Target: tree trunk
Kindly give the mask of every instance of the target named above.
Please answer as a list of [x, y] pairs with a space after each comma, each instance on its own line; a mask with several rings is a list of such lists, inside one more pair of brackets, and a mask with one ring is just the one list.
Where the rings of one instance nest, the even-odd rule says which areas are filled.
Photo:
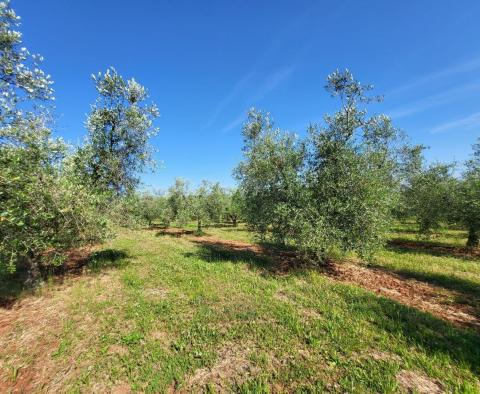
[[202, 232], [202, 224], [201, 219], [198, 219], [197, 222], [197, 230], [199, 233]]
[[476, 228], [470, 227], [467, 241], [467, 247], [470, 248], [478, 248], [480, 245], [480, 236]]
[[233, 227], [237, 227], [237, 219], [235, 216], [232, 220], [233, 224]]
[[25, 259], [26, 266], [27, 268], [26, 279], [24, 283], [27, 288], [36, 288], [42, 284], [41, 276], [40, 267], [38, 262], [33, 255], [34, 254], [29, 253], [29, 254]]

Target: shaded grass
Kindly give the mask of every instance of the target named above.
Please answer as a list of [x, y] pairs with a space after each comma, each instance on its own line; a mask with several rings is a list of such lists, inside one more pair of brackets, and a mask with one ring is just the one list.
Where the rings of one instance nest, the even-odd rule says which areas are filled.
[[[67, 277], [83, 275], [85, 274], [92, 275], [98, 274], [107, 269], [124, 267], [128, 262], [128, 254], [123, 250], [108, 248], [96, 251], [81, 253], [67, 260], [66, 264], [60, 266], [42, 267], [42, 274], [43, 280], [51, 284], [56, 283], [60, 283]], [[27, 277], [27, 272], [25, 267], [21, 267], [14, 274], [7, 274], [0, 276], [0, 308], [10, 309], [15, 302], [24, 295], [30, 295], [35, 293], [36, 289], [25, 287], [24, 283]]]

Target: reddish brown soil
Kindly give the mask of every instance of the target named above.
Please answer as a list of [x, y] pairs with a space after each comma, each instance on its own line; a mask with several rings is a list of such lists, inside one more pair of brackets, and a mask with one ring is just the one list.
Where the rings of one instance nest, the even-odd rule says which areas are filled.
[[447, 320], [457, 325], [468, 326], [476, 329], [480, 331], [480, 320], [477, 311], [470, 305], [462, 304], [453, 302], [451, 300], [461, 296], [453, 291], [444, 289], [427, 283], [411, 279], [406, 279], [394, 273], [388, 272], [380, 269], [362, 266], [358, 264], [344, 262], [332, 264], [323, 271], [329, 276], [335, 280], [351, 283], [372, 291], [383, 296], [393, 299], [401, 303], [430, 313], [445, 320]]
[[[27, 297], [15, 303], [14, 307], [9, 310], [0, 310], [0, 392], [25, 393], [36, 391], [41, 391], [41, 387], [49, 381], [44, 378], [55, 376], [55, 369], [51, 354], [56, 351], [59, 345], [58, 334], [63, 326], [63, 320], [65, 316], [64, 306], [57, 298], [41, 297]], [[27, 364], [22, 363], [26, 353], [31, 361]]]
[[[82, 274], [94, 247], [86, 247], [68, 251], [66, 263], [53, 271], [53, 278], [58, 285], [55, 292], [47, 291], [45, 295], [16, 297], [0, 300], [0, 393], [56, 392], [56, 382], [61, 380], [69, 371], [70, 365], [56, 365], [51, 356], [59, 347], [59, 334], [63, 328], [64, 320], [67, 316], [63, 296], [67, 296], [70, 288], [68, 284], [60, 285], [66, 277], [73, 278], [78, 277]], [[28, 364], [24, 364], [25, 359], [29, 359]]]

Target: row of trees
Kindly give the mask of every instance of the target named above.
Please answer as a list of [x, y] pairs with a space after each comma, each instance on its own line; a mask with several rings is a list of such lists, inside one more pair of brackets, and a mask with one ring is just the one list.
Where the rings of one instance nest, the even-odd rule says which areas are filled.
[[135, 197], [133, 202], [135, 215], [142, 218], [149, 226], [154, 222], [167, 227], [172, 223], [181, 226], [191, 221], [195, 221], [197, 225], [197, 231], [201, 232], [203, 227], [213, 223], [229, 222], [235, 227], [242, 216], [242, 208], [243, 200], [238, 190], [229, 190], [224, 188], [218, 183], [203, 181], [197, 189], [190, 190], [188, 183], [182, 179], [176, 179], [175, 184], [170, 187], [167, 193], [163, 194], [144, 193]]
[[480, 138], [479, 142], [473, 145], [473, 154], [471, 159], [464, 163], [460, 177], [456, 174], [458, 166], [453, 163], [435, 163], [427, 165], [419, 149], [415, 154], [412, 167], [404, 184], [402, 184], [400, 202], [396, 214], [399, 219], [416, 218], [420, 234], [428, 237], [443, 225], [448, 224], [464, 229], [468, 232], [467, 247], [472, 248], [479, 247], [480, 231]]
[[365, 105], [382, 98], [368, 95], [373, 86], [360, 84], [347, 69], [343, 72], [337, 71], [328, 76], [326, 89], [332, 97], [339, 99], [340, 105], [337, 112], [325, 115], [323, 124], [311, 124], [307, 138], [303, 139], [274, 127], [270, 114], [252, 109], [243, 127], [244, 147], [244, 158], [234, 171], [245, 202], [244, 214], [248, 225], [262, 238], [268, 238], [279, 244], [294, 245], [305, 258], [323, 262], [331, 256], [352, 251], [362, 256], [372, 255], [385, 241], [390, 226], [395, 217], [415, 217], [424, 235], [448, 218], [469, 231], [468, 246], [477, 246], [480, 216], [479, 149], [476, 144], [474, 159], [468, 162], [462, 177], [453, 177], [449, 166], [443, 165], [424, 166], [422, 156], [424, 147], [410, 145], [401, 131], [394, 127], [389, 117], [385, 115], [368, 116]]
[[53, 81], [41, 69], [42, 57], [31, 53], [21, 45], [23, 35], [18, 31], [19, 18], [7, 2], [0, 3], [0, 273], [13, 272], [20, 266], [26, 266], [31, 281], [37, 281], [41, 267], [48, 264], [61, 264], [69, 248], [100, 241], [110, 234], [111, 223], [125, 220], [123, 205], [138, 183], [138, 173], [152, 160], [148, 141], [157, 131], [152, 123], [159, 113], [155, 105], [147, 103], [146, 89], [133, 79], [125, 80], [113, 69], [93, 77], [98, 96], [87, 119], [88, 134], [82, 147], [74, 148], [52, 135]]

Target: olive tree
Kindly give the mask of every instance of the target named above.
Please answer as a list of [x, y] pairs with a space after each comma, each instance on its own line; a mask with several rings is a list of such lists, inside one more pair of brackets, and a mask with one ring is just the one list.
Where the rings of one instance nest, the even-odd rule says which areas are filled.
[[236, 167], [234, 174], [239, 183], [239, 188], [244, 200], [244, 214], [247, 225], [255, 231], [263, 239], [270, 238], [276, 242], [285, 244], [293, 232], [291, 211], [302, 207], [302, 184], [300, 174], [303, 168], [305, 151], [304, 145], [296, 136], [275, 128], [269, 114], [255, 109], [251, 109], [242, 132], [244, 140], [243, 154], [245, 159]]
[[224, 212], [225, 212], [227, 201], [227, 195], [225, 189], [217, 182], [212, 184], [208, 182], [204, 181], [203, 185], [207, 190], [206, 211], [208, 215], [209, 220], [214, 223], [219, 223], [222, 221]]
[[187, 223], [190, 217], [189, 204], [188, 198], [190, 192], [188, 183], [184, 179], [180, 178], [176, 178], [174, 184], [169, 189], [167, 193], [167, 200], [169, 208], [172, 214], [172, 219], [179, 225], [183, 225]]
[[197, 225], [197, 232], [202, 234], [203, 227], [209, 223], [211, 219], [209, 212], [209, 204], [210, 186], [207, 181], [202, 181], [201, 185], [192, 193], [188, 197], [188, 209], [190, 213], [191, 218], [196, 221]]
[[30, 53], [28, 49], [22, 46], [22, 33], [18, 30], [20, 23], [20, 18], [11, 7], [9, 1], [0, 2], [0, 92], [0, 123], [2, 127], [0, 138], [17, 138], [26, 132], [31, 132], [31, 129], [17, 126], [22, 123], [36, 117], [38, 113], [38, 107], [51, 101], [53, 97], [52, 80], [41, 68], [42, 56]]
[[451, 208], [454, 201], [456, 181], [453, 175], [454, 166], [450, 164], [434, 163], [421, 169], [410, 177], [409, 184], [404, 191], [404, 195], [405, 203], [408, 208], [408, 212], [414, 217], [418, 225], [419, 233], [427, 237], [435, 230], [439, 229], [441, 225], [449, 220]]
[[138, 195], [137, 206], [137, 213], [150, 227], [154, 221], [159, 221], [161, 225], [168, 226], [172, 219], [172, 214], [167, 198], [163, 195], [146, 192]]
[[226, 196], [225, 215], [226, 219], [232, 223], [233, 227], [237, 227], [238, 223], [243, 217], [244, 206], [244, 202], [243, 197], [239, 188], [229, 192]]
[[456, 219], [468, 232], [467, 247], [472, 248], [478, 248], [480, 244], [480, 138], [477, 143], [473, 145], [473, 156], [471, 160], [467, 161], [466, 168], [462, 178], [459, 182], [458, 189], [458, 193], [456, 197]]
[[151, 103], [147, 103], [148, 96], [145, 88], [133, 79], [125, 80], [114, 68], [110, 68], [103, 74], [94, 75], [93, 80], [99, 96], [92, 109], [87, 121], [88, 136], [86, 145], [80, 149], [77, 155], [77, 162], [85, 180], [100, 190], [107, 190], [117, 196], [124, 195], [132, 191], [139, 183], [138, 173], [142, 171], [146, 165], [153, 163], [151, 159], [151, 149], [148, 142], [158, 131], [153, 122], [159, 115], [156, 105]]
[[319, 261], [325, 260], [333, 253], [357, 252], [361, 256], [371, 255], [384, 241], [398, 196], [399, 184], [399, 174], [405, 166], [403, 160], [407, 149], [402, 135], [385, 115], [367, 116], [367, 111], [362, 105], [381, 98], [366, 95], [373, 87], [359, 83], [348, 70], [342, 72], [337, 71], [328, 76], [326, 88], [331, 95], [340, 100], [340, 109], [332, 115], [325, 115], [325, 123], [310, 125], [308, 141], [302, 141], [293, 135], [275, 129], [268, 114], [252, 110], [243, 128], [244, 144], [244, 158], [235, 171], [244, 200], [246, 223], [264, 238], [269, 237], [279, 243], [295, 245], [303, 256]]
[[[398, 186], [395, 175], [399, 167], [403, 145], [401, 133], [393, 126], [390, 119], [385, 115], [368, 116], [366, 109], [361, 105], [382, 99], [378, 97], [369, 97], [368, 92], [374, 87], [359, 83], [347, 69], [343, 72], [337, 71], [329, 75], [327, 79], [326, 89], [332, 96], [340, 100], [340, 109], [332, 115], [325, 115], [324, 125], [311, 125], [310, 130], [310, 146], [307, 175], [308, 201], [306, 233], [298, 240], [302, 244], [305, 239], [306, 249], [314, 252], [315, 256], [322, 258], [332, 249], [340, 252], [355, 251], [361, 256], [371, 255], [385, 240], [391, 218], [392, 210], [396, 203]], [[315, 235], [309, 238], [309, 232]], [[312, 242], [316, 237], [319, 242]]]
[[20, 266], [26, 266], [30, 283], [37, 283], [41, 267], [52, 264], [61, 264], [69, 248], [93, 242], [103, 238], [107, 230], [106, 221], [96, 210], [99, 197], [78, 180], [73, 170], [72, 159], [67, 155], [68, 147], [60, 140], [51, 137], [49, 106], [53, 98], [52, 81], [40, 68], [41, 56], [31, 55], [29, 51], [21, 46], [21, 33], [17, 30], [20, 20], [7, 2], [0, 2], [0, 236], [0, 273], [13, 272]]

